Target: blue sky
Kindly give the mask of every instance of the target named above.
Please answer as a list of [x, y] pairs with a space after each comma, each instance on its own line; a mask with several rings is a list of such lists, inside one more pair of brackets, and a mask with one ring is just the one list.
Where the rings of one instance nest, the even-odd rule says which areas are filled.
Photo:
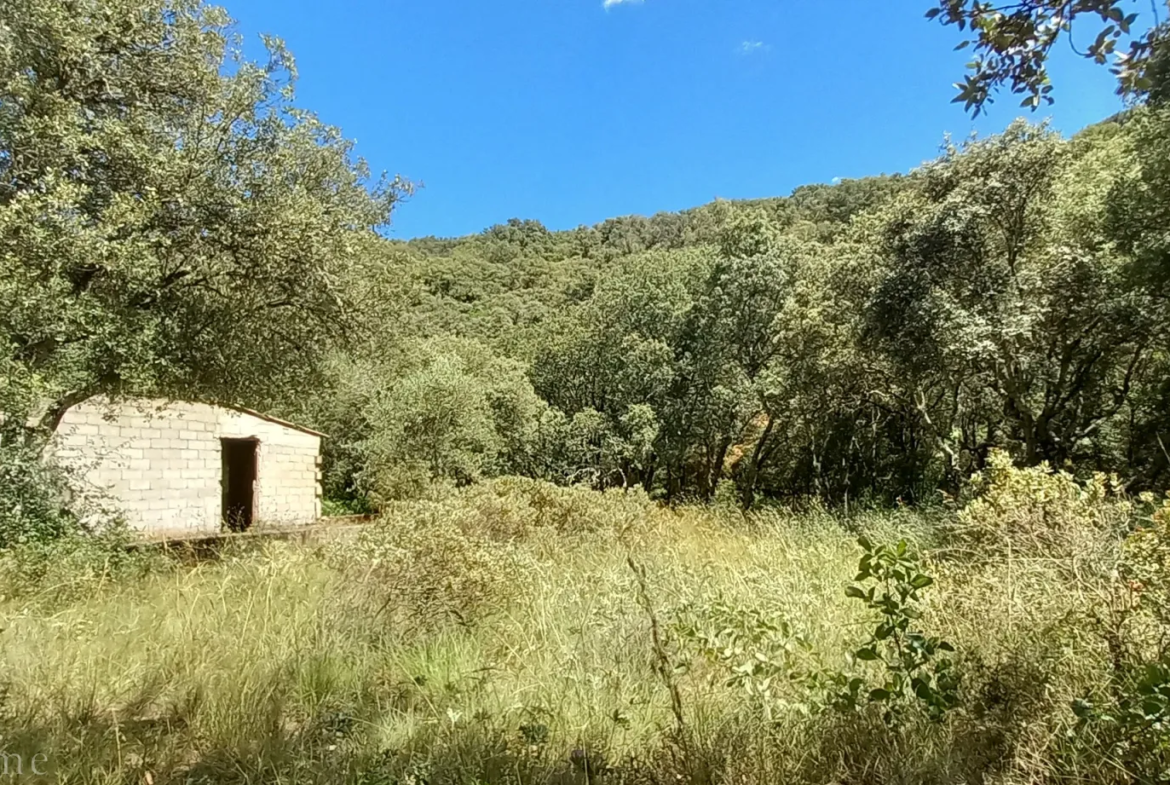
[[[944, 134], [995, 133], [1022, 111], [1010, 96], [1002, 96], [988, 116], [972, 121], [951, 99], [967, 58], [954, 49], [958, 33], [923, 19], [929, 0], [839, 0], [833, 3], [765, 0], [458, 0], [222, 0], [251, 41], [264, 32], [282, 37], [296, 57], [300, 73], [297, 102], [343, 130], [374, 170], [401, 174], [426, 186], [395, 215], [391, 237], [465, 235], [514, 217], [539, 219], [552, 229], [565, 229], [615, 216], [684, 209], [713, 200], [785, 195], [801, 184], [907, 170], [936, 155]], [[1069, 134], [1122, 108], [1110, 74], [1060, 48], [1052, 66], [1057, 104], [1036, 114]]]

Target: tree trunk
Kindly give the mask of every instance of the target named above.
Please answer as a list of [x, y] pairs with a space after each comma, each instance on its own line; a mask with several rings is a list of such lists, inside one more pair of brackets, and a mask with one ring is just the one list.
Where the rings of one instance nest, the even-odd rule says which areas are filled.
[[755, 495], [759, 474], [763, 459], [765, 447], [773, 431], [775, 422], [774, 417], [768, 416], [767, 423], [756, 444], [749, 464], [741, 498], [744, 511], [749, 510], [754, 502]]
[[706, 498], [711, 498], [717, 488], [719, 482], [723, 476], [723, 465], [732, 441], [729, 437], [724, 437], [721, 441], [713, 460], [710, 470], [707, 486]]
[[644, 490], [648, 495], [653, 491], [653, 484], [657, 467], [656, 463], [651, 463], [651, 465], [644, 470], [642, 474], [641, 481]]
[[91, 392], [73, 391], [65, 393], [54, 399], [43, 401], [28, 417], [24, 426], [24, 445], [38, 454], [43, 454], [68, 409], [92, 397]]

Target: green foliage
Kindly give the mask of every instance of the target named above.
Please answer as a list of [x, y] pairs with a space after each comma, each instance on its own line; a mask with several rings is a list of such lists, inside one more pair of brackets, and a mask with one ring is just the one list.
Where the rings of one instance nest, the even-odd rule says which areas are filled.
[[[862, 526], [872, 537], [920, 539], [954, 512], [874, 512], [846, 517], [761, 510], [734, 520], [706, 505], [665, 509], [636, 491], [565, 488], [527, 478], [486, 480], [433, 499], [392, 502], [380, 521], [357, 536], [232, 546], [192, 566], [136, 561], [124, 550], [69, 551], [64, 539], [40, 551], [38, 583], [11, 583], [10, 576], [32, 575], [33, 549], [10, 549], [0, 556], [5, 711], [0, 717], [7, 752], [52, 751], [58, 780], [257, 782], [269, 778], [308, 783], [429, 781], [498, 783], [583, 781], [585, 770], [614, 782], [807, 783], [844, 782], [1157, 782], [1165, 765], [1165, 662], [1156, 605], [1167, 548], [1160, 509], [1114, 557], [1118, 572], [1059, 570], [1043, 558], [970, 559], [948, 546], [930, 561], [870, 542], [870, 576], [854, 583], [866, 600], [843, 596], [858, 560], [848, 527]], [[831, 711], [825, 697], [846, 699], [854, 711]], [[929, 704], [915, 691], [915, 676], [930, 685]], [[646, 568], [632, 576], [627, 561], [632, 554]], [[962, 689], [947, 689], [961, 663]], [[646, 610], [661, 624], [656, 645]]]
[[406, 187], [398, 181], [368, 182], [367, 172], [339, 132], [293, 104], [294, 66], [280, 41], [267, 38], [268, 62], [248, 61], [226, 13], [199, 0], [46, 4], [29, 0], [6, 0], [0, 7], [0, 299], [0, 343], [5, 367], [36, 383], [37, 395], [16, 410], [4, 409], [4, 430], [19, 431], [32, 416], [31, 440], [42, 445], [68, 406], [95, 394], [159, 394], [272, 404], [311, 384], [325, 351], [353, 314], [346, 285], [352, 275], [359, 241], [387, 222], [392, 205]]
[[[641, 489], [656, 499], [735, 502], [742, 508], [810, 498], [845, 507], [958, 499], [1000, 450], [1021, 467], [1050, 466], [1083, 479], [1099, 471], [1131, 479], [1131, 491], [1162, 489], [1170, 479], [1170, 459], [1160, 441], [1170, 408], [1165, 234], [1170, 137], [1163, 107], [1141, 107], [1066, 141], [1047, 127], [1016, 123], [998, 136], [947, 145], [942, 156], [910, 174], [800, 187], [786, 198], [714, 203], [675, 214], [619, 217], [563, 233], [517, 218], [470, 237], [397, 242], [378, 236], [406, 183], [370, 180], [347, 139], [294, 104], [292, 59], [278, 40], [268, 40], [269, 62], [250, 62], [223, 11], [194, 0], [67, 7], [8, 0], [0, 50], [0, 384], [0, 442], [40, 450], [65, 407], [95, 393], [219, 398], [278, 410], [326, 431], [325, 495], [361, 509], [509, 474], [601, 488]], [[1026, 47], [1062, 34], [1053, 3], [1026, 3], [1010, 12], [949, 1], [935, 15], [971, 30], [988, 69], [984, 88], [1017, 67], [1042, 81], [1042, 60]], [[1115, 1], [1069, 8], [1071, 17], [1105, 19], [1125, 36]]]
[[1120, 573], [1120, 577], [1130, 583], [1130, 587], [1136, 592], [1138, 603], [1151, 614], [1158, 624], [1170, 630], [1170, 494], [1168, 494], [1161, 508], [1156, 510], [1146, 524], [1138, 527], [1125, 541]]
[[711, 500], [713, 506], [718, 509], [725, 510], [735, 510], [739, 508], [740, 504], [740, 494], [733, 480], [729, 479], [722, 479], [717, 484]]
[[1104, 207], [1108, 217], [1108, 235], [1119, 242], [1121, 248], [1135, 257], [1141, 275], [1161, 284], [1170, 279], [1170, 249], [1164, 234], [1159, 228], [1170, 212], [1170, 166], [1159, 153], [1170, 141], [1170, 107], [1137, 109], [1127, 120], [1128, 144], [1123, 149], [1132, 164], [1124, 170], [1124, 176], [1116, 182]]
[[894, 723], [905, 708], [912, 705], [920, 707], [933, 719], [940, 719], [959, 704], [959, 676], [949, 655], [955, 651], [951, 644], [920, 629], [923, 607], [922, 592], [935, 581], [922, 570], [920, 559], [904, 539], [894, 546], [876, 545], [863, 535], [858, 541], [865, 553], [860, 560], [855, 584], [846, 590], [846, 595], [861, 602], [869, 609], [880, 614], [881, 619], [867, 643], [852, 653], [856, 660], [881, 664], [885, 672], [881, 682], [862, 698], [863, 681], [854, 678], [835, 703], [841, 708], [855, 708], [862, 700], [881, 705], [886, 723]]
[[321, 503], [321, 513], [323, 517], [349, 516], [370, 514], [372, 510], [364, 497], [351, 498], [322, 498]]
[[[397, 381], [391, 393], [378, 403], [370, 414], [377, 437], [371, 449], [370, 470], [382, 476], [374, 483], [392, 487], [401, 475], [418, 475], [424, 480], [447, 478], [465, 482], [479, 476], [483, 460], [497, 449], [486, 396], [474, 379], [468, 376], [458, 358], [440, 354], [421, 368]], [[390, 479], [384, 479], [385, 475], [395, 475]]]
[[1073, 703], [1073, 711], [1078, 719], [1077, 731], [1096, 751], [1121, 764], [1124, 771], [1136, 777], [1135, 781], [1145, 783], [1166, 782], [1170, 776], [1170, 663], [1160, 662], [1146, 665], [1136, 672], [1127, 675], [1117, 687], [1118, 697], [1102, 706], [1084, 698]]
[[562, 487], [543, 481], [510, 477], [486, 481], [427, 501], [405, 501], [392, 503], [383, 510], [382, 517], [425, 528], [425, 522], [433, 518], [446, 519], [467, 536], [495, 541], [522, 541], [545, 538], [552, 535], [570, 537], [579, 533], [609, 539], [657, 519], [660, 510], [643, 494], [615, 489], [599, 494], [584, 487]]
[[1099, 473], [1084, 481], [1079, 481], [1067, 472], [1052, 471], [1047, 465], [1018, 469], [1004, 452], [990, 454], [987, 468], [971, 480], [973, 498], [958, 515], [954, 529], [962, 542], [988, 555], [1029, 557], [1069, 557], [1092, 552], [1095, 543], [1118, 537], [1128, 524], [1134, 507], [1123, 497], [1119, 480]]
[[556, 548], [584, 536], [596, 543], [619, 538], [654, 521], [658, 512], [645, 496], [617, 492], [598, 494], [583, 488], [563, 488], [541, 481], [509, 478], [483, 482], [458, 491], [431, 494], [433, 498], [386, 502], [376, 523], [335, 553], [337, 564], [352, 572], [357, 594], [387, 611], [393, 607], [402, 611], [389, 621], [394, 628], [402, 624], [420, 633], [453, 622], [466, 626], [477, 623], [487, 614], [500, 612], [523, 585], [526, 560], [515, 548], [524, 544]]
[[63, 477], [53, 468], [41, 460], [41, 456], [32, 450], [15, 447], [0, 450], [0, 550], [24, 543], [42, 543], [54, 540], [78, 529], [76, 520], [62, 509], [68, 489]]
[[466, 626], [478, 623], [487, 615], [504, 609], [509, 596], [518, 590], [523, 570], [514, 555], [491, 541], [462, 529], [439, 509], [422, 511], [410, 520], [385, 520], [364, 532], [344, 557], [369, 566], [362, 574], [361, 592], [368, 594], [365, 599], [385, 609], [389, 626], [416, 634], [453, 622]]
[[[339, 362], [332, 386], [307, 408], [320, 412], [319, 428], [333, 436], [325, 473], [333, 496], [359, 496], [372, 488], [371, 459], [399, 469], [379, 472], [402, 487], [381, 490], [386, 497], [416, 493], [434, 478], [459, 483], [510, 471], [567, 484], [641, 489], [671, 503], [734, 491], [739, 506], [814, 497], [838, 506], [937, 502], [940, 490], [956, 500], [999, 450], [1020, 466], [1049, 465], [1083, 479], [1098, 471], [1133, 479], [1130, 490], [1159, 489], [1170, 479], [1170, 462], [1158, 440], [1170, 400], [1162, 250], [1162, 155], [1170, 146], [1159, 111], [1151, 107], [1065, 140], [1046, 127], [1017, 123], [1001, 135], [947, 146], [943, 156], [909, 175], [801, 188], [785, 199], [716, 203], [675, 215], [621, 218], [563, 233], [517, 219], [469, 238], [374, 244], [362, 293], [381, 293], [380, 316], [365, 325], [368, 343]], [[457, 346], [472, 342], [494, 361], [473, 361]], [[425, 408], [434, 401], [427, 425], [406, 423]], [[507, 416], [486, 400], [512, 400]], [[510, 392], [490, 393], [497, 377]], [[455, 353], [457, 361], [420, 359]]]
[[129, 532], [115, 525], [98, 532], [84, 532], [74, 529], [52, 533], [51, 538], [28, 539], [8, 547], [0, 554], [0, 596], [9, 600], [51, 608], [81, 601], [105, 589], [116, 591], [133, 585], [148, 576], [168, 573], [175, 565], [163, 555], [147, 550], [133, 550], [128, 547], [133, 538]]
[[727, 672], [726, 684], [741, 690], [750, 701], [761, 706], [766, 715], [770, 717], [785, 691], [786, 682], [803, 678], [810, 643], [789, 621], [767, 610], [736, 605], [722, 598], [718, 598], [701, 608], [690, 604], [678, 610], [670, 627], [671, 635], [706, 660]]
[[[906, 377], [907, 393], [953, 472], [964, 475], [985, 462], [990, 449], [1003, 446], [1029, 466], [1046, 460], [1055, 465], [1099, 456], [1104, 445], [1094, 439], [1124, 408], [1138, 372], [1155, 354], [1150, 338], [1163, 329], [1157, 295], [1131, 278], [1128, 258], [1113, 252], [1092, 223], [1071, 217], [1093, 199], [1082, 184], [1094, 162], [1044, 128], [1015, 123], [1003, 136], [950, 148], [946, 156], [923, 171], [923, 191], [899, 204], [885, 227], [884, 252], [889, 268], [867, 303], [870, 339]], [[1067, 201], [1061, 197], [1072, 187], [1081, 192], [1080, 198]], [[1119, 140], [1101, 139], [1108, 149]]]
[[[1074, 28], [1082, 41], [1084, 23], [1094, 25], [1090, 42], [1079, 55], [1103, 65], [1114, 55], [1115, 61], [1111, 70], [1119, 79], [1119, 94], [1144, 94], [1154, 86], [1152, 77], [1158, 72], [1150, 67], [1164, 31], [1157, 28], [1140, 31], [1133, 27], [1139, 14], [1128, 13], [1123, 0], [1083, 0], [1073, 3], [1062, 0], [1028, 0], [1000, 7], [977, 0], [940, 0], [926, 15], [928, 19], [938, 19], [942, 24], [956, 26], [968, 35], [957, 48], [962, 49], [973, 44], [973, 56], [965, 82], [955, 85], [960, 91], [954, 100], [977, 114], [993, 100], [993, 93], [1006, 86], [1012, 94], [1025, 96], [1019, 105], [1034, 109], [1053, 102], [1046, 61], [1052, 49], [1062, 37], [1072, 40]], [[1130, 43], [1127, 51], [1120, 51], [1119, 44]]]
[[314, 405], [313, 419], [331, 434], [326, 447], [331, 453], [327, 492], [355, 503], [369, 493], [376, 502], [422, 495], [432, 482], [465, 484], [483, 476], [511, 473], [533, 473], [539, 455], [536, 451], [539, 425], [546, 406], [534, 393], [520, 363], [499, 356], [477, 342], [450, 338], [401, 342], [381, 356], [337, 359], [330, 370], [332, 398]]
[[1170, 649], [1167, 644], [1170, 623], [1170, 497], [1162, 508], [1127, 538], [1112, 589], [1112, 600], [1098, 626], [1111, 655], [1111, 676], [1106, 687], [1073, 702], [1073, 711], [1079, 721], [1070, 739], [1074, 749], [1117, 764], [1135, 781], [1155, 783], [1170, 780]]

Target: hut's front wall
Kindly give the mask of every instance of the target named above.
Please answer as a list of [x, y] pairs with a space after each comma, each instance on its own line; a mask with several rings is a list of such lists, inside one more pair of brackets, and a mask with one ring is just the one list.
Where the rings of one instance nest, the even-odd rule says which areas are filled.
[[312, 522], [320, 516], [319, 436], [238, 411], [198, 403], [151, 401], [110, 402], [95, 398], [68, 410], [57, 431], [54, 453], [60, 462], [71, 467], [86, 484], [99, 488], [116, 505], [132, 528], [154, 532], [212, 532], [221, 529], [223, 510], [223, 439], [254, 439], [258, 441], [254, 517], [256, 523], [295, 524]]

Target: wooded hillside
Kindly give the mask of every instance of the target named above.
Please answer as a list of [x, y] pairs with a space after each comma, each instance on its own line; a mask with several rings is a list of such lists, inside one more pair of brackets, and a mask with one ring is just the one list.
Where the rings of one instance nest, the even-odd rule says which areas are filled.
[[1167, 424], [1166, 241], [1153, 218], [1166, 208], [1167, 111], [1143, 107], [1066, 139], [1044, 126], [1019, 122], [998, 137], [947, 145], [944, 155], [910, 174], [802, 187], [786, 198], [709, 204], [686, 212], [620, 218], [554, 233], [535, 221], [513, 220], [470, 237], [379, 243], [380, 295], [366, 345], [342, 358], [315, 418], [336, 439], [331, 491], [395, 498], [435, 478], [466, 482], [483, 475], [514, 473], [602, 487], [639, 485], [667, 499], [710, 498], [723, 484], [747, 506], [762, 498], [820, 497], [827, 501], [925, 501], [960, 492], [963, 481], [1001, 447], [1026, 466], [1044, 462], [1080, 473], [1117, 472], [1135, 489], [1159, 487], [1167, 482], [1168, 454], [1161, 440]]

